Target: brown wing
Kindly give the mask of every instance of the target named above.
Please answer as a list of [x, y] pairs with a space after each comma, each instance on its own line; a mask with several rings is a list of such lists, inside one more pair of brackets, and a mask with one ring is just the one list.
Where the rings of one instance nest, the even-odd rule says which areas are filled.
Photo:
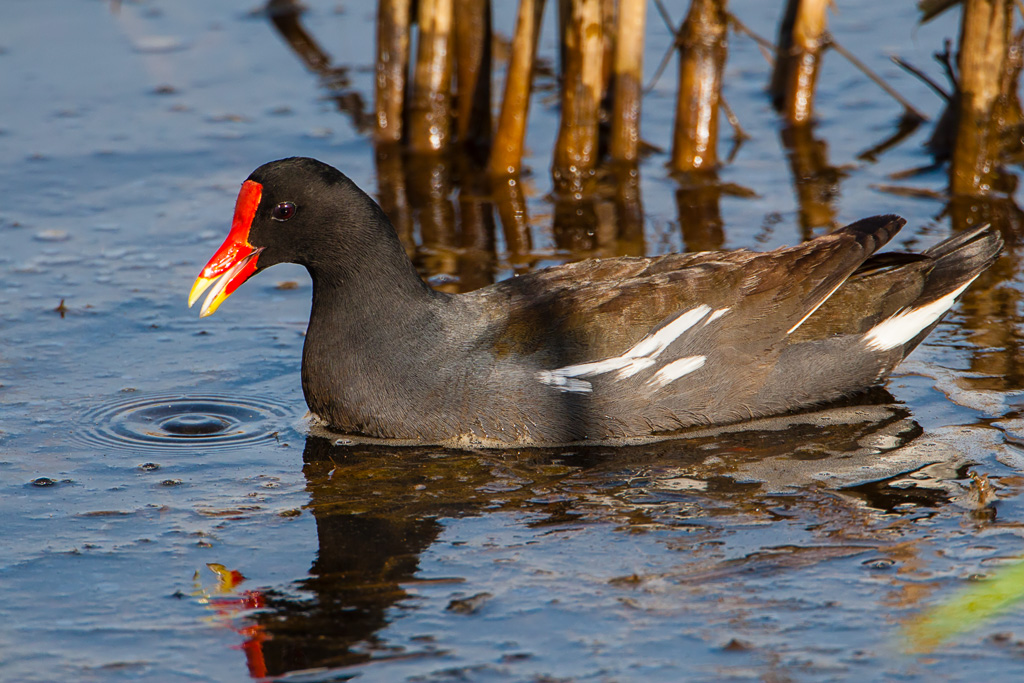
[[652, 258], [625, 257], [566, 264], [517, 277], [473, 293], [493, 316], [481, 341], [492, 345], [498, 355], [509, 353], [534, 357], [538, 365], [588, 362], [619, 354], [684, 311], [703, 304], [714, 310], [729, 309], [729, 338], [723, 342], [748, 352], [773, 346], [823, 302], [878, 248], [897, 232], [905, 221], [894, 216], [882, 216], [858, 222], [799, 246], [759, 254], [747, 251], [675, 254]]

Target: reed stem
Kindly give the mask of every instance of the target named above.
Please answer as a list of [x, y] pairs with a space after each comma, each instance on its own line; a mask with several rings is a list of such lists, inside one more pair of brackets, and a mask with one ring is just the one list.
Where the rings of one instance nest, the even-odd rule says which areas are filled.
[[532, 74], [544, 5], [544, 0], [520, 0], [516, 30], [514, 37], [498, 124], [494, 137], [489, 166], [489, 174], [494, 177], [516, 176], [520, 171], [521, 167], [532, 82]]
[[640, 139], [640, 121], [643, 87], [643, 58], [646, 12], [646, 0], [620, 0], [614, 58], [614, 78], [609, 155], [614, 161], [637, 162]]
[[827, 10], [831, 0], [789, 0], [779, 32], [777, 55], [770, 88], [774, 106], [793, 125], [809, 123], [813, 116], [813, 104], [821, 54], [827, 43]]
[[686, 18], [679, 32], [680, 72], [672, 156], [669, 166], [676, 172], [706, 171], [714, 169], [718, 162], [717, 147], [722, 76], [727, 55], [727, 25], [726, 0], [693, 0]]
[[474, 156], [478, 156], [490, 148], [492, 130], [491, 107], [491, 58], [492, 40], [490, 0], [455, 0], [455, 12], [458, 19], [455, 23], [456, 79], [456, 138]]
[[958, 124], [955, 136], [950, 174], [950, 189], [952, 194], [984, 194], [989, 192], [997, 172], [999, 149], [999, 122], [995, 114], [1000, 98], [1010, 44], [1013, 0], [964, 0], [958, 62], [960, 74]]
[[408, 106], [408, 142], [410, 150], [416, 153], [441, 152], [449, 142], [451, 117], [450, 102], [450, 89], [452, 70], [451, 49], [453, 10], [453, 0], [419, 0], [418, 22], [419, 34], [416, 65], [414, 71], [411, 100]]
[[378, 5], [375, 95], [376, 127], [376, 139], [380, 142], [398, 143], [402, 140], [404, 98], [408, 71], [410, 18], [411, 0], [380, 0]]
[[603, 87], [602, 64], [604, 45], [601, 0], [573, 0], [570, 19], [562, 37], [565, 42], [565, 66], [562, 88], [561, 122], [555, 148], [552, 170], [556, 188], [577, 192], [584, 182], [591, 179], [598, 160], [598, 125]]

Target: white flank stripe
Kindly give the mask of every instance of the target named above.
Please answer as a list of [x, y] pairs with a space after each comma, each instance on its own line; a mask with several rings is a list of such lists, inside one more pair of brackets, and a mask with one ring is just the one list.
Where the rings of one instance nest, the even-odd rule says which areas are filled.
[[628, 364], [619, 370], [615, 375], [616, 379], [624, 379], [632, 376], [647, 368], [655, 363], [654, 357], [642, 357], [640, 358], [632, 359]]
[[[571, 378], [589, 377], [615, 371], [617, 380], [628, 378], [653, 365], [658, 356], [684, 333], [707, 316], [712, 310], [710, 306], [701, 305], [681, 314], [656, 332], [647, 335], [622, 355], [594, 362], [567, 366], [538, 372], [537, 377], [539, 381], [564, 391], [583, 393], [593, 391], [590, 382]], [[714, 317], [720, 316], [730, 309], [719, 309]]]
[[543, 372], [551, 375], [563, 377], [589, 377], [621, 369], [628, 366], [632, 361], [628, 358], [622, 357], [616, 357], [605, 360], [583, 364], [572, 365]]
[[908, 342], [935, 321], [951, 307], [957, 298], [976, 278], [972, 279], [952, 292], [930, 303], [914, 309], [902, 309], [874, 327], [865, 334], [864, 341], [871, 350], [886, 351]]
[[541, 382], [557, 388], [564, 392], [581, 393], [588, 393], [592, 392], [592, 386], [590, 382], [583, 380], [556, 374], [551, 371], [542, 371], [538, 373], [538, 378]]
[[646, 357], [654, 359], [681, 335], [711, 312], [711, 308], [706, 305], [700, 305], [680, 315], [671, 322], [656, 332], [648, 335], [625, 353], [624, 357], [631, 358]]
[[718, 309], [713, 312], [704, 322], [705, 326], [716, 320], [723, 315], [732, 309], [729, 307], [725, 307], [727, 308]]
[[647, 384], [660, 388], [704, 366], [706, 360], [706, 356], [700, 355], [681, 358], [674, 361], [661, 368], [648, 382]]
[[835, 287], [822, 299], [805, 314], [786, 334], [790, 334], [800, 327], [807, 319], [837, 291], [840, 286], [846, 282], [843, 280]]

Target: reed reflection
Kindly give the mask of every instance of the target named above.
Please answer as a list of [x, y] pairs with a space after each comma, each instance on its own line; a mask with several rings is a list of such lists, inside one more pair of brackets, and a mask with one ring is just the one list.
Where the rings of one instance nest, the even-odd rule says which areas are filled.
[[720, 211], [720, 204], [723, 188], [714, 170], [705, 172], [681, 174], [677, 177], [678, 187], [675, 194], [680, 227], [686, 252], [720, 250], [725, 242], [724, 225]]
[[455, 223], [455, 210], [452, 199], [453, 187], [450, 164], [446, 155], [414, 154], [407, 155], [405, 170], [406, 190], [415, 225], [420, 229], [414, 261], [421, 272], [434, 276], [450, 276], [453, 280], [458, 275], [458, 228]]
[[781, 132], [782, 144], [787, 153], [798, 203], [798, 214], [801, 239], [806, 240], [813, 238], [815, 228], [832, 228], [836, 221], [836, 203], [839, 193], [839, 183], [843, 176], [841, 170], [829, 164], [828, 157], [828, 144], [823, 140], [814, 136], [814, 124], [801, 124], [784, 127]]
[[368, 111], [361, 92], [351, 87], [348, 66], [333, 66], [331, 58], [301, 23], [302, 6], [295, 0], [269, 0], [266, 9], [268, 17], [285, 42], [308, 69], [319, 76], [321, 87], [328, 91], [328, 96], [336, 103], [338, 110], [348, 115], [351, 119], [353, 127], [360, 132], [368, 132], [373, 127], [373, 115]]
[[647, 255], [644, 232], [644, 214], [640, 183], [640, 172], [636, 163], [623, 162], [611, 164], [610, 170], [610, 181], [613, 186], [613, 200], [615, 207], [615, 223], [618, 234], [618, 253], [626, 256], [643, 256]]
[[502, 227], [509, 261], [513, 271], [517, 274], [530, 271], [533, 263], [533, 243], [525, 189], [523, 184], [518, 176], [512, 176], [502, 179], [495, 179], [492, 185], [493, 196]]
[[397, 145], [388, 143], [379, 143], [375, 148], [377, 187], [377, 201], [394, 226], [411, 259], [415, 256], [416, 238], [415, 240], [412, 212], [406, 187], [406, 174], [402, 148]]
[[[965, 320], [965, 328], [971, 331], [970, 373], [958, 376], [956, 384], [970, 391], [1016, 391], [1024, 386], [1024, 346], [1021, 336], [1022, 316], [1022, 299], [1020, 289], [1015, 284], [1021, 271], [1021, 239], [1024, 234], [1024, 213], [1011, 196], [954, 196], [947, 207], [951, 225], [967, 227], [988, 222], [1001, 229], [1006, 245], [1000, 259], [974, 283], [973, 291], [966, 292], [961, 302], [961, 313]], [[1007, 407], [1015, 415], [1016, 408]]]
[[460, 256], [458, 264], [458, 277], [463, 291], [470, 291], [493, 283], [497, 278], [498, 259], [496, 254], [494, 205], [479, 183], [475, 184], [466, 183], [459, 191], [457, 205], [460, 230], [459, 241]]

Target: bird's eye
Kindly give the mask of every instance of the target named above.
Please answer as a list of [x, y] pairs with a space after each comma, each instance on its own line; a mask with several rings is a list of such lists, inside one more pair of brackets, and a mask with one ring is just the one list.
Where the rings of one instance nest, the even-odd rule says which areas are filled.
[[291, 202], [282, 202], [273, 207], [271, 214], [273, 219], [280, 221], [285, 221], [292, 217], [296, 210], [295, 204]]

